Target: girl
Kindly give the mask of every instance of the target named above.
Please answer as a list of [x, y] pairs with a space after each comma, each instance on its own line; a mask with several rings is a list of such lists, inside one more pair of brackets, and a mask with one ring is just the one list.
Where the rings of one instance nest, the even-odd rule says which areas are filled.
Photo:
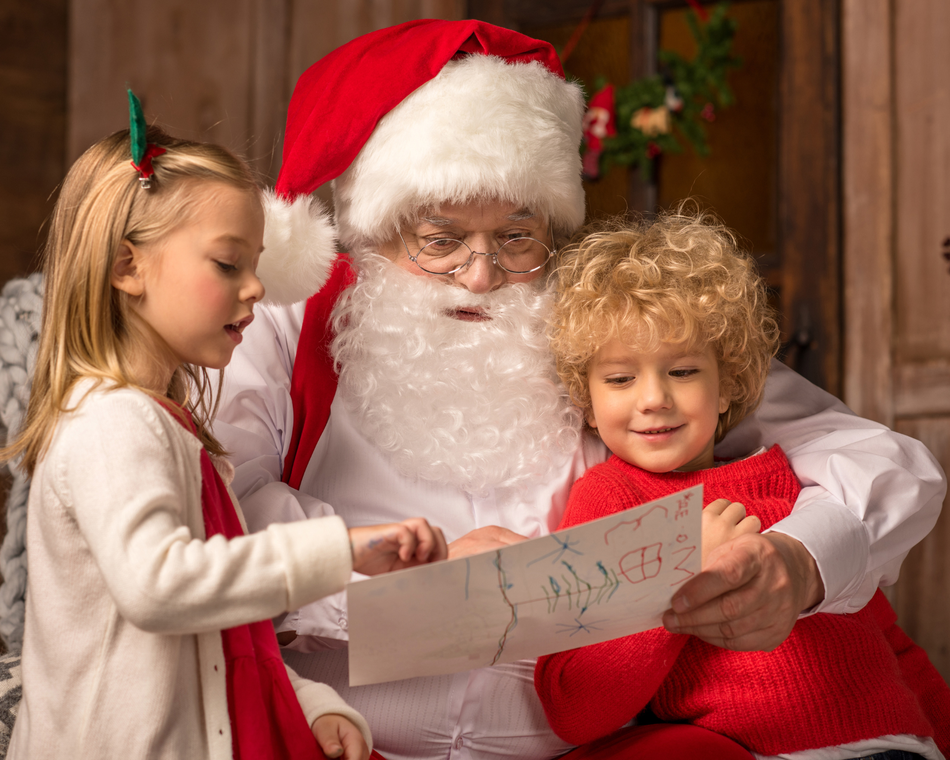
[[422, 520], [348, 530], [338, 516], [270, 527], [263, 532], [245, 536], [243, 518], [226, 485], [232, 472], [210, 430], [207, 368], [224, 368], [265, 291], [255, 272], [261, 252], [264, 220], [259, 191], [246, 165], [220, 147], [177, 140], [152, 127], [145, 136], [148, 146], [130, 167], [131, 134], [118, 132], [90, 148], [69, 171], [54, 212], [45, 257], [46, 288], [42, 330], [26, 425], [4, 457], [22, 456], [22, 465], [32, 477], [28, 517], [29, 584], [22, 663], [23, 697], [9, 752], [9, 758], [313, 758], [327, 756], [366, 760], [371, 739], [365, 721], [326, 686], [301, 679], [283, 665], [269, 618], [341, 589], [353, 569], [372, 574], [446, 557], [442, 534]]
[[[714, 462], [713, 445], [759, 405], [770, 361], [777, 347], [778, 330], [752, 259], [737, 249], [734, 235], [708, 218], [671, 214], [639, 227], [622, 224], [590, 235], [564, 252], [552, 338], [560, 375], [589, 423], [614, 455], [575, 482], [559, 529], [611, 514], [700, 483], [704, 484], [703, 554], [722, 553], [789, 514], [801, 487], [778, 446], [729, 463]], [[950, 748], [950, 691], [924, 653], [895, 624], [896, 617], [880, 590], [865, 609], [852, 615], [817, 614], [799, 619], [788, 638], [772, 652], [731, 652], [692, 637], [658, 629], [538, 659], [535, 683], [551, 725], [564, 739], [581, 744], [614, 732], [648, 707], [662, 720], [704, 727], [733, 739], [759, 757], [804, 760], [944, 758]], [[786, 535], [768, 533], [779, 551], [787, 551]]]

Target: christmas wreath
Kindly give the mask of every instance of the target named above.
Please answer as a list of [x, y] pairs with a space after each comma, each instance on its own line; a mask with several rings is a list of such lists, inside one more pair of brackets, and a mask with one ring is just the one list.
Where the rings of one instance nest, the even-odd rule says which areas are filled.
[[732, 104], [733, 97], [727, 81], [728, 71], [741, 65], [741, 60], [731, 53], [737, 23], [727, 15], [726, 4], [717, 5], [710, 13], [697, 2], [692, 2], [686, 20], [697, 45], [696, 56], [689, 61], [676, 52], [665, 50], [658, 51], [659, 73], [618, 88], [598, 78], [584, 121], [584, 174], [586, 179], [595, 179], [612, 166], [639, 166], [648, 180], [652, 176], [653, 159], [662, 153], [682, 153], [681, 137], [686, 139], [700, 155], [707, 155], [706, 124], [715, 120], [716, 110]]

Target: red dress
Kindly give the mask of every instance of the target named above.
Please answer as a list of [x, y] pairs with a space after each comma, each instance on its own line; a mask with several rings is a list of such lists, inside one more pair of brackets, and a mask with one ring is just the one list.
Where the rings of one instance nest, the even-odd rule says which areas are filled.
[[[232, 737], [233, 757], [237, 760], [325, 760], [325, 756], [316, 741], [291, 684], [284, 665], [271, 620], [264, 620], [230, 628], [221, 631], [226, 670], [227, 695]], [[202, 506], [206, 538], [221, 534], [230, 539], [245, 534], [228, 491], [207, 451], [201, 450]], [[187, 412], [176, 413], [167, 402], [171, 415], [193, 433], [197, 432]]]

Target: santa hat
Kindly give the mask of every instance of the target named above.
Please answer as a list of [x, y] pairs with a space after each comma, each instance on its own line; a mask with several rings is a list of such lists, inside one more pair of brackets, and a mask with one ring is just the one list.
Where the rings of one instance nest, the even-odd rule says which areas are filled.
[[398, 224], [413, 212], [439, 203], [494, 199], [520, 203], [548, 217], [559, 232], [571, 232], [583, 222], [584, 206], [579, 149], [584, 102], [580, 87], [567, 81], [552, 45], [478, 20], [456, 21], [424, 20], [406, 23], [358, 37], [315, 63], [299, 78], [289, 108], [277, 194], [288, 204], [332, 179], [336, 217], [341, 243], [351, 251], [391, 239]]
[[326, 282], [336, 257], [336, 230], [330, 215], [319, 200], [308, 195], [302, 195], [292, 200], [278, 198], [272, 190], [265, 190], [263, 199], [265, 215], [264, 250], [260, 258], [257, 273], [265, 289], [264, 302], [274, 304], [293, 304], [307, 299], [321, 289]]

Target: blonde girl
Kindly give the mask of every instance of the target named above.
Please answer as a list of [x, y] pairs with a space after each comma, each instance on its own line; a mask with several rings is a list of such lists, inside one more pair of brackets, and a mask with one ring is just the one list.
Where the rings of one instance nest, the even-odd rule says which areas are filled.
[[264, 225], [260, 192], [246, 165], [221, 147], [178, 140], [150, 127], [146, 160], [132, 167], [130, 132], [118, 132], [91, 147], [69, 171], [53, 215], [44, 260], [46, 288], [41, 336], [26, 424], [3, 457], [16, 458], [32, 478], [28, 512], [29, 577], [22, 664], [23, 696], [9, 752], [9, 758], [265, 758], [368, 757], [371, 738], [364, 720], [328, 687], [301, 679], [283, 665], [269, 618], [341, 589], [353, 570], [379, 572], [446, 556], [442, 535], [421, 520], [348, 531], [339, 517], [326, 517], [246, 535], [240, 510], [226, 485], [232, 472], [211, 432], [207, 368], [223, 369], [265, 290], [256, 276]]

